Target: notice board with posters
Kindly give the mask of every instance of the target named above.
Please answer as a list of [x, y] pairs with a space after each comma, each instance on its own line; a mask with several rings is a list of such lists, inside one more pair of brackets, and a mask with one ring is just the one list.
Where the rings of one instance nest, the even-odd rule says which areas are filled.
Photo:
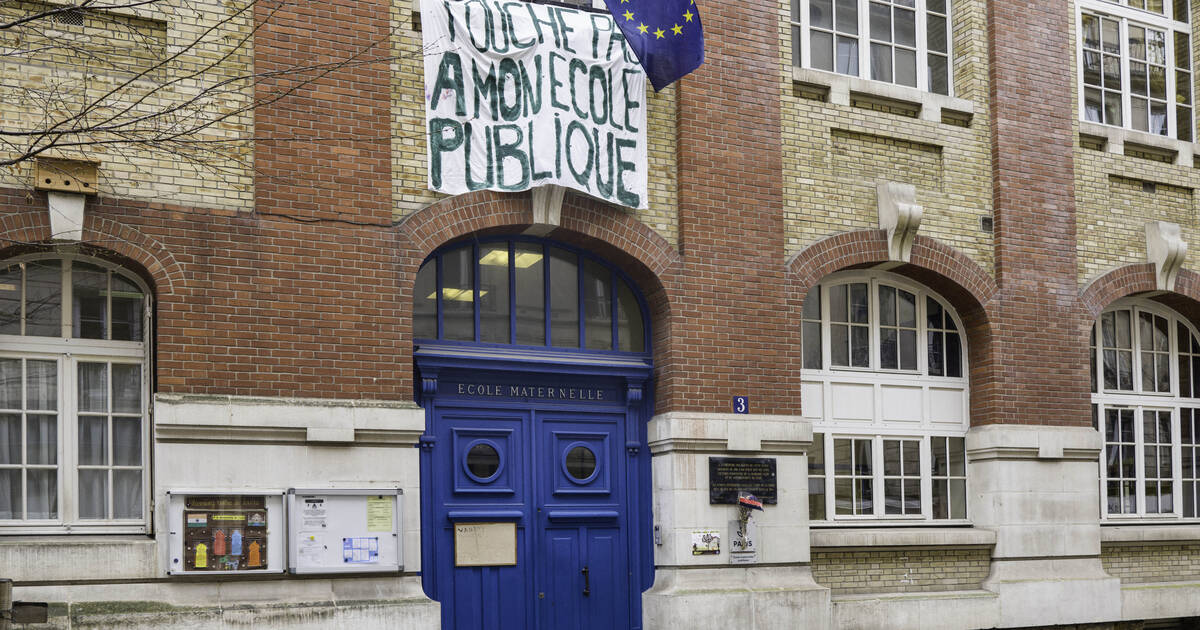
[[288, 532], [288, 570], [296, 574], [399, 572], [403, 567], [402, 544], [400, 534], [402, 489], [370, 489], [292, 488], [287, 494]]
[[284, 571], [284, 508], [282, 491], [243, 492], [215, 491], [168, 491], [169, 575], [200, 574], [237, 574], [280, 573]]

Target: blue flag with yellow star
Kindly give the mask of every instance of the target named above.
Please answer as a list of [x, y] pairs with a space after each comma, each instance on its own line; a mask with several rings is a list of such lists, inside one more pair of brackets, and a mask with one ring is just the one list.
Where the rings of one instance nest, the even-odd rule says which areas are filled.
[[644, 69], [655, 90], [659, 91], [699, 67], [704, 61], [703, 29], [694, 0], [605, 0], [607, 6]]

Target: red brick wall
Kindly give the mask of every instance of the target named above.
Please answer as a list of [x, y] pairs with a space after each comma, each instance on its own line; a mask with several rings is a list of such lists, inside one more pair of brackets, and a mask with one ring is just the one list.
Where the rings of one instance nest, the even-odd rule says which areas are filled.
[[1069, 21], [1074, 14], [1066, 0], [988, 2], [994, 207], [999, 316], [993, 331], [990, 363], [994, 371], [993, 411], [984, 422], [1089, 426], [1090, 422], [1087, 356], [1085, 317], [1077, 302], [1072, 123], [1078, 109], [1071, 97]]
[[678, 86], [677, 145], [680, 231], [683, 265], [677, 281], [678, 309], [672, 323], [674, 363], [659, 373], [658, 410], [730, 411], [732, 395], [750, 395], [752, 413], [799, 414], [798, 330], [788, 320], [785, 295], [779, 73], [779, 7], [773, 2], [731, 2], [711, 2], [702, 6], [706, 45], [706, 63]]

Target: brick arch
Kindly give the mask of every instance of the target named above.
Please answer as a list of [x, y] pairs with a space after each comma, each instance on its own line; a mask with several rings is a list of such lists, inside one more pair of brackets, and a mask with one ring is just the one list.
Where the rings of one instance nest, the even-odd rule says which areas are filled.
[[[126, 224], [90, 212], [85, 215], [82, 244], [133, 262], [142, 267], [158, 296], [176, 295], [183, 290], [186, 283], [182, 268], [171, 252], [166, 249], [161, 242]], [[45, 247], [56, 245], [52, 240], [47, 211], [44, 205], [31, 209], [25, 209], [0, 215], [0, 247], [9, 250], [23, 246]]]
[[[885, 229], [840, 233], [813, 244], [793, 257], [788, 266], [788, 273], [793, 290], [800, 291], [802, 301], [804, 292], [825, 276], [842, 269], [888, 261], [888, 250]], [[934, 273], [951, 281], [968, 294], [979, 305], [987, 305], [999, 290], [993, 277], [962, 252], [949, 246], [934, 238], [918, 235], [915, 239], [909, 264], [897, 269], [902, 274], [905, 267], [912, 267]], [[926, 275], [920, 273], [907, 275]]]
[[[1088, 325], [1100, 315], [1101, 311], [1116, 300], [1133, 294], [1149, 291], [1155, 291], [1157, 287], [1156, 272], [1153, 264], [1149, 263], [1124, 265], [1110, 270], [1092, 279], [1080, 292], [1080, 304], [1088, 316]], [[1190, 285], [1195, 288], [1196, 273], [1181, 269], [1176, 285], [1178, 289]]]
[[[568, 193], [564, 200], [560, 226], [549, 233], [549, 237], [585, 247], [630, 272], [647, 293], [663, 287], [666, 279], [680, 262], [680, 255], [662, 236], [626, 212], [588, 197]], [[504, 194], [487, 191], [479, 191], [441, 200], [407, 217], [399, 225], [402, 240], [411, 244], [413, 260], [400, 262], [404, 269], [413, 274], [427, 255], [442, 245], [469, 234], [519, 233], [534, 224], [530, 194]]]

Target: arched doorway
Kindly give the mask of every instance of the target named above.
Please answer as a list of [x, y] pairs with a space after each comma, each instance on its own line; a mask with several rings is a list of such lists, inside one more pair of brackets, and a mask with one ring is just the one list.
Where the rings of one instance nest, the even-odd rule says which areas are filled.
[[419, 397], [426, 412], [426, 430], [421, 439], [422, 574], [425, 593], [441, 603], [444, 629], [584, 629], [641, 628], [641, 592], [651, 584], [649, 456], [644, 425], [650, 414], [649, 381], [652, 369], [646, 304], [628, 277], [604, 260], [561, 243], [525, 237], [499, 237], [449, 245], [432, 254], [419, 271], [414, 290], [414, 355], [421, 383]]

